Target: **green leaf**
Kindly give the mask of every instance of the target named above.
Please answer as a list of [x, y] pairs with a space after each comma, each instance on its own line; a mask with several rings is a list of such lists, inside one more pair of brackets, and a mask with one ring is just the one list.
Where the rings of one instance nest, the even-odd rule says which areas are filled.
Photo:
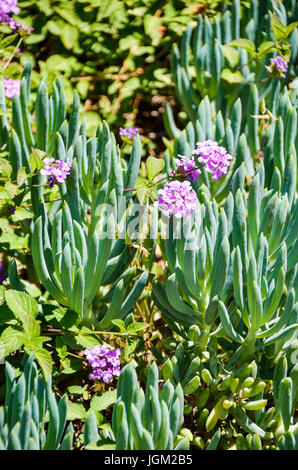
[[149, 327], [149, 324], [140, 322], [136, 322], [129, 325], [128, 324], [127, 331], [131, 334], [135, 334], [139, 331], [143, 330]]
[[12, 167], [10, 163], [4, 158], [0, 158], [0, 175], [1, 173], [9, 178], [12, 172]]
[[239, 39], [234, 40], [228, 44], [228, 46], [237, 47], [239, 47], [246, 50], [251, 54], [254, 54], [255, 52], [255, 46], [253, 42], [247, 39], [243, 38], [239, 38]]
[[69, 394], [74, 395], [81, 395], [85, 392], [85, 388], [77, 385], [72, 385], [74, 386], [69, 386], [67, 390]]
[[2, 305], [5, 301], [5, 294], [6, 290], [5, 286], [1, 285], [0, 288], [0, 305]]
[[292, 23], [286, 27], [286, 37], [288, 37], [297, 26], [298, 28], [298, 21]]
[[10, 308], [17, 318], [23, 321], [24, 316], [28, 315], [35, 317], [38, 312], [38, 305], [35, 299], [26, 293], [14, 290], [7, 290], [5, 294], [5, 299], [8, 306]]
[[272, 30], [274, 38], [277, 41], [281, 39], [285, 39], [287, 36], [286, 30], [287, 28], [286, 27], [280, 20], [276, 14], [274, 14], [272, 15], [271, 24]]
[[13, 222], [17, 222], [21, 220], [22, 221], [28, 219], [32, 219], [33, 217], [33, 213], [30, 211], [22, 207], [18, 208], [17, 208], [15, 212], [12, 216], [12, 218]]
[[24, 343], [24, 347], [29, 356], [30, 355], [36, 351], [42, 348], [44, 342], [52, 339], [50, 337], [40, 336], [28, 337], [25, 333]]
[[265, 436], [265, 431], [250, 419], [247, 415], [239, 405], [235, 405], [237, 406], [235, 408], [231, 407], [231, 412], [235, 418], [242, 428], [248, 432], [255, 433], [256, 433], [262, 438], [266, 437]]
[[18, 36], [18, 32], [17, 34], [13, 34], [6, 37], [0, 41], [0, 49], [1, 51], [5, 48], [9, 46]]
[[6, 111], [2, 109], [0, 109], [0, 116], [9, 117], [11, 116], [11, 113], [8, 111]]
[[151, 190], [148, 186], [148, 181], [144, 178], [138, 177], [135, 184], [135, 187], [138, 199], [141, 204], [145, 204], [149, 198], [151, 191]]
[[118, 327], [121, 333], [125, 333], [126, 331], [126, 329], [124, 321], [120, 319], [114, 319], [116, 320], [112, 320], [111, 323], [112, 323]]
[[0, 337], [0, 356], [3, 355], [3, 351], [6, 357], [8, 355], [20, 348], [24, 343], [25, 335], [22, 329], [16, 326], [10, 326], [5, 329]]
[[52, 359], [51, 355], [46, 349], [42, 348], [41, 348], [34, 351], [34, 355], [43, 372], [46, 381], [48, 381], [52, 372]]
[[128, 361], [130, 356], [135, 350], [137, 345], [137, 341], [133, 340], [132, 338], [128, 338], [128, 340], [127, 340], [124, 352], [124, 360], [127, 361]]
[[258, 57], [261, 58], [266, 57], [264, 56], [270, 52], [274, 51], [275, 47], [274, 48], [275, 44], [273, 41], [266, 41], [261, 44], [258, 49]]
[[106, 439], [102, 439], [96, 443], [92, 443], [88, 444], [85, 448], [85, 450], [94, 450], [92, 451], [103, 450], [111, 451], [115, 450], [116, 446], [113, 442], [113, 441]]
[[77, 41], [79, 37], [79, 32], [78, 28], [69, 24], [65, 24], [65, 25], [62, 29], [60, 38], [62, 42], [66, 49], [70, 50], [73, 49], [73, 48]]
[[242, 75], [240, 71], [233, 72], [229, 69], [224, 69], [221, 74], [222, 79], [230, 84], [239, 84], [241, 83], [243, 79]]
[[207, 433], [208, 432], [212, 430], [215, 426], [219, 418], [222, 407], [223, 401], [225, 400], [226, 396], [222, 396], [215, 406], [214, 407], [209, 414], [205, 425]]
[[22, 322], [24, 329], [26, 338], [28, 338], [32, 339], [39, 336], [40, 334], [40, 326], [39, 322], [29, 315], [24, 315], [22, 318]]
[[23, 167], [19, 169], [17, 173], [17, 183], [20, 188], [24, 183], [26, 179], [27, 179], [29, 175], [27, 174], [26, 169], [27, 168]]
[[105, 410], [115, 403], [116, 402], [117, 394], [117, 390], [111, 390], [113, 391], [108, 391], [104, 393], [100, 396], [96, 396], [92, 398], [90, 405], [90, 408], [94, 411], [100, 411]]
[[161, 172], [165, 165], [165, 161], [162, 159], [153, 157], [149, 157], [146, 162], [146, 165], [148, 177], [149, 182], [152, 182], [157, 175]]
[[91, 335], [80, 334], [76, 336], [76, 340], [78, 344], [79, 344], [85, 348], [91, 348], [91, 349], [98, 345], [99, 343], [98, 339]]
[[82, 368], [82, 362], [78, 360], [71, 360], [68, 362], [68, 366], [61, 371], [61, 373], [66, 374], [72, 374], [76, 372]]
[[29, 161], [31, 169], [32, 172], [39, 171], [44, 167], [43, 158], [44, 158], [46, 154], [47, 153], [43, 151], [38, 149], [33, 149], [32, 147], [31, 152], [31, 154], [29, 158]]
[[82, 420], [87, 418], [87, 413], [83, 405], [78, 403], [69, 403], [68, 407], [67, 420], [72, 421], [78, 419]]
[[229, 62], [231, 66], [231, 67], [235, 67], [239, 61], [240, 54], [238, 50], [233, 47], [231, 47], [227, 45], [221, 45], [224, 56]]

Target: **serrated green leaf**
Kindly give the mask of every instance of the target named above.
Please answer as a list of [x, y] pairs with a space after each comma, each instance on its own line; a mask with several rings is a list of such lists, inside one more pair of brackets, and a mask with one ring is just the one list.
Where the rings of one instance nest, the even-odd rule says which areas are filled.
[[255, 46], [253, 42], [247, 39], [243, 38], [239, 38], [239, 39], [234, 40], [228, 44], [228, 46], [237, 47], [239, 47], [246, 50], [251, 54], [254, 54], [255, 52]]
[[233, 47], [231, 47], [227, 45], [221, 45], [224, 56], [229, 62], [231, 66], [231, 67], [235, 67], [238, 63], [239, 62], [240, 54], [238, 50]]
[[34, 149], [32, 148], [30, 157], [29, 158], [29, 162], [31, 169], [32, 172], [39, 171], [44, 167], [43, 158], [44, 158], [46, 154], [47, 153], [43, 151], [38, 149]]
[[93, 397], [90, 404], [90, 408], [94, 411], [100, 411], [105, 410], [115, 403], [117, 398], [117, 390], [111, 390], [113, 391], [108, 391], [99, 396], [97, 396]]
[[259, 46], [258, 51], [258, 57], [260, 58], [264, 57], [267, 53], [272, 52], [274, 49], [274, 45], [276, 44], [272, 41], [265, 41]]
[[12, 289], [6, 291], [5, 295], [5, 299], [8, 306], [19, 320], [23, 321], [23, 317], [28, 315], [35, 317], [38, 312], [38, 305], [35, 299], [29, 295], [24, 292], [17, 291]]
[[149, 198], [151, 191], [151, 190], [148, 186], [148, 181], [144, 178], [138, 177], [135, 184], [135, 187], [138, 199], [141, 204], [145, 204]]
[[5, 160], [7, 159], [1, 157], [0, 160], [0, 174], [2, 174], [8, 177], [9, 178], [12, 172], [12, 167], [8, 160]]
[[126, 329], [124, 321], [120, 319], [114, 319], [116, 320], [112, 320], [111, 323], [117, 326], [119, 329], [121, 333], [125, 333], [126, 331]]
[[78, 403], [69, 403], [68, 407], [67, 420], [72, 421], [77, 419], [82, 420], [86, 419], [87, 415], [87, 413], [83, 405]]
[[19, 169], [17, 173], [17, 183], [20, 188], [24, 183], [28, 177], [28, 175], [25, 167], [23, 167]]
[[70, 360], [67, 367], [62, 370], [61, 373], [66, 374], [72, 374], [76, 372], [82, 368], [82, 362], [78, 360]]
[[240, 71], [233, 72], [229, 69], [224, 69], [221, 74], [222, 79], [226, 81], [230, 84], [239, 84], [241, 83], [243, 79], [242, 75]]
[[34, 351], [34, 355], [43, 372], [46, 381], [48, 381], [51, 375], [52, 371], [52, 358], [50, 352], [43, 348], [41, 348]]
[[5, 329], [0, 337], [0, 357], [4, 352], [5, 356], [6, 356], [10, 354], [20, 348], [24, 343], [25, 335], [22, 329], [16, 326], [10, 326]]
[[273, 14], [271, 20], [271, 25], [274, 38], [277, 41], [281, 39], [285, 39], [286, 37], [286, 27], [281, 21], [276, 14]]
[[66, 49], [70, 50], [73, 49], [73, 48], [77, 41], [79, 37], [79, 32], [78, 28], [69, 24], [65, 24], [62, 29], [60, 38], [62, 42]]
[[295, 22], [294, 22], [290, 24], [286, 27], [286, 36], [288, 37], [297, 26], [298, 28], [298, 21], [297, 21]]
[[149, 182], [152, 182], [154, 179], [162, 170], [164, 168], [165, 162], [163, 159], [153, 157], [149, 157], [146, 162], [146, 166], [148, 178]]
[[40, 326], [39, 322], [29, 315], [23, 315], [22, 318], [22, 322], [24, 329], [26, 338], [32, 338], [32, 339], [39, 336], [40, 334]]
[[22, 207], [18, 208], [17, 208], [15, 212], [12, 216], [12, 218], [13, 222], [17, 222], [21, 220], [31, 219], [33, 217], [33, 213], [30, 211]]
[[149, 324], [140, 322], [135, 322], [127, 326], [127, 332], [135, 334], [136, 333], [139, 331], [143, 330], [149, 327]]
[[98, 339], [91, 335], [80, 334], [76, 336], [76, 340], [78, 344], [79, 344], [85, 348], [91, 348], [91, 349], [98, 345], [99, 343]]

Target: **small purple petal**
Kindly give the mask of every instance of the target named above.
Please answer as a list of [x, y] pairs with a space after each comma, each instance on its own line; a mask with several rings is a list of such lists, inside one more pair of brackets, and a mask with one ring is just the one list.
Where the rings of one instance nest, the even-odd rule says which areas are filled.
[[189, 181], [184, 181], [182, 182], [175, 180], [166, 183], [164, 187], [158, 191], [159, 197], [155, 204], [156, 206], [160, 207], [160, 208], [165, 216], [173, 215], [177, 218], [187, 217], [196, 210], [197, 202], [197, 197], [195, 191], [193, 190]]
[[226, 174], [232, 159], [232, 156], [228, 154], [226, 149], [218, 144], [219, 143], [209, 140], [197, 143], [197, 148], [193, 151], [193, 155], [198, 155], [198, 162], [203, 163], [207, 172], [212, 174], [211, 179], [215, 181], [219, 180], [222, 176]]
[[3, 79], [3, 83], [6, 97], [10, 99], [13, 99], [15, 94], [20, 95], [20, 91], [21, 81], [19, 80], [14, 80], [10, 78], [4, 77]]
[[119, 131], [119, 135], [123, 137], [127, 137], [128, 138], [133, 139], [136, 137], [140, 130], [139, 128], [120, 128]]

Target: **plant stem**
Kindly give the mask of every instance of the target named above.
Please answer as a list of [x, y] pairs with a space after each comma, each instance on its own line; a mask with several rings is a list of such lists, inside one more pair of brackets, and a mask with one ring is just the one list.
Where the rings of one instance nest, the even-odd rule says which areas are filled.
[[4, 71], [11, 62], [14, 56], [19, 48], [20, 45], [23, 39], [22, 37], [21, 37], [18, 42], [9, 60], [6, 62], [1, 71], [2, 74]]
[[235, 71], [240, 70], [244, 67], [248, 65], [254, 61], [258, 59], [260, 54], [265, 54], [265, 55], [274, 47], [279, 44], [282, 40], [283, 39], [279, 39], [281, 40], [275, 41], [273, 45], [267, 46], [269, 47], [260, 53], [256, 53], [256, 55], [251, 58], [248, 62], [237, 67]]

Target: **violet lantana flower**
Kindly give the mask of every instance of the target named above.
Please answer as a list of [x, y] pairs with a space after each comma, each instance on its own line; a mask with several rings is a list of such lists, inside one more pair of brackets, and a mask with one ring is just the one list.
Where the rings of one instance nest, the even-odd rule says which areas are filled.
[[7, 279], [8, 275], [7, 271], [5, 271], [1, 262], [0, 263], [0, 284], [1, 286], [6, 279]]
[[9, 15], [11, 14], [15, 14], [19, 13], [20, 9], [17, 6], [17, 0], [0, 0], [0, 23], [7, 25], [12, 29], [14, 30], [18, 28], [20, 29], [24, 26], [19, 23], [18, 23]]
[[195, 210], [197, 205], [197, 197], [195, 191], [193, 190], [189, 181], [185, 181], [181, 182], [177, 180], [175, 180], [166, 183], [164, 187], [157, 192], [159, 196], [157, 201], [155, 202], [155, 206], [158, 206], [162, 211], [165, 216], [173, 215], [177, 218], [187, 217], [192, 214]]
[[182, 158], [176, 160], [177, 168], [178, 172], [182, 174], [182, 177], [185, 173], [185, 178], [188, 180], [193, 180], [191, 181], [196, 182], [200, 173], [201, 173], [200, 169], [197, 166], [193, 158], [191, 159], [185, 156], [181, 155], [177, 155]]
[[134, 139], [136, 137], [140, 130], [139, 128], [120, 128], [119, 131], [119, 135], [122, 137], [126, 137], [130, 139]]
[[203, 163], [207, 172], [212, 174], [211, 179], [215, 181], [219, 180], [222, 176], [226, 174], [232, 159], [231, 155], [227, 153], [227, 150], [216, 142], [209, 140], [197, 143], [197, 148], [192, 152], [194, 155], [198, 155], [198, 162]]
[[54, 187], [55, 180], [61, 184], [65, 181], [70, 172], [71, 166], [72, 166], [71, 162], [67, 161], [60, 160], [56, 160], [53, 158], [44, 158], [45, 167], [40, 170], [40, 174], [48, 176], [48, 180], [50, 187]]
[[4, 77], [3, 79], [3, 83], [5, 92], [5, 96], [10, 99], [14, 99], [13, 98], [16, 93], [19, 97], [20, 93], [21, 81], [19, 80], [14, 80], [10, 78]]
[[17, 0], [0, 0], [0, 12], [2, 12], [8, 14], [12, 13], [17, 14], [18, 14], [20, 10], [18, 6], [17, 8]]
[[110, 349], [106, 346], [102, 346], [98, 345], [92, 349], [88, 348], [84, 351], [86, 357], [93, 370], [89, 377], [92, 380], [101, 380], [106, 383], [108, 383], [112, 381], [114, 377], [118, 377], [120, 374], [120, 370], [121, 364], [120, 360], [121, 350], [119, 349]]
[[26, 29], [22, 23], [18, 23], [9, 15], [13, 14], [17, 14], [20, 12], [20, 8], [17, 5], [17, 0], [0, 0], [0, 23], [7, 25], [13, 30], [14, 30], [18, 29], [20, 32], [24, 32], [28, 34], [33, 31], [33, 28], [28, 28]]
[[280, 56], [276, 56], [275, 58], [271, 58], [270, 61], [271, 66], [266, 66], [268, 72], [274, 76], [281, 76], [281, 78], [285, 78], [288, 67], [288, 65], [285, 59], [284, 59]]

